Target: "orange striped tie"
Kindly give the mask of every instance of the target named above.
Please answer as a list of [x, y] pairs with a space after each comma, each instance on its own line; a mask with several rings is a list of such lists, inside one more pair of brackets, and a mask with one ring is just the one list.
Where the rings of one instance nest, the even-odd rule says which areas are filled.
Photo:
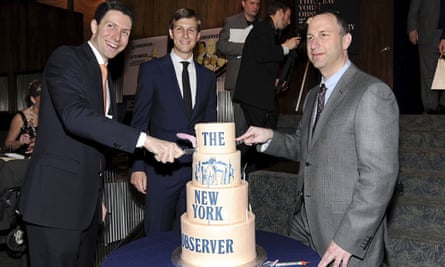
[[106, 113], [107, 105], [106, 107], [107, 91], [107, 80], [108, 72], [107, 68], [105, 64], [99, 64], [101, 70], [102, 76], [103, 94], [104, 112], [105, 113]]

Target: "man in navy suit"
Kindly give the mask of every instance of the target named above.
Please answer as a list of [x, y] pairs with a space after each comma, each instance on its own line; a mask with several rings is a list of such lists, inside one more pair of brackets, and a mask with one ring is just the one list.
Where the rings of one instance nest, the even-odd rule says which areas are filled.
[[26, 226], [28, 242], [30, 266], [34, 267], [93, 266], [96, 246], [97, 228], [103, 213], [101, 207], [104, 182], [102, 173], [105, 162], [104, 151], [109, 147], [132, 153], [137, 147], [144, 147], [155, 155], [156, 159], [163, 162], [173, 162], [175, 157], [179, 157], [184, 153], [175, 143], [164, 141], [148, 136], [144, 132], [119, 123], [111, 118], [116, 114], [115, 94], [110, 79], [103, 81], [100, 64], [105, 64], [126, 48], [133, 23], [133, 13], [121, 3], [110, 1], [99, 5], [91, 22], [92, 36], [88, 42], [76, 47], [62, 46], [51, 55], [44, 70], [38, 136], [22, 189], [20, 207]]
[[[160, 58], [144, 63], [140, 65], [135, 108], [131, 125], [142, 131], [147, 131], [153, 136], [185, 145], [175, 135], [180, 132], [194, 134], [195, 123], [216, 121], [216, 79], [214, 73], [193, 61], [193, 50], [200, 37], [200, 19], [194, 10], [183, 8], [176, 11], [171, 20], [169, 27], [169, 35], [173, 42], [174, 46], [170, 53]], [[172, 164], [162, 165], [152, 160], [150, 156], [136, 155], [132, 168], [131, 182], [137, 190], [146, 195], [144, 230], [146, 235], [150, 235], [154, 233], [179, 229], [179, 217], [186, 210], [185, 185], [192, 177], [191, 156], [186, 156]], [[192, 114], [188, 113], [183, 97], [185, 91], [182, 78], [183, 62], [187, 62], [192, 104], [187, 104]]]

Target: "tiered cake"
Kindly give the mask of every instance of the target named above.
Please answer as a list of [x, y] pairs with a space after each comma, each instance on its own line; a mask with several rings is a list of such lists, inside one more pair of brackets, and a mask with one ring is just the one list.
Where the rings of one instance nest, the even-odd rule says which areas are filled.
[[241, 179], [240, 151], [236, 151], [234, 123], [202, 123], [196, 125], [197, 150], [193, 156], [193, 167], [192, 180], [187, 185], [187, 210], [181, 217], [181, 247], [180, 260], [183, 266], [253, 266], [257, 258], [255, 238], [255, 215], [248, 210], [248, 183]]

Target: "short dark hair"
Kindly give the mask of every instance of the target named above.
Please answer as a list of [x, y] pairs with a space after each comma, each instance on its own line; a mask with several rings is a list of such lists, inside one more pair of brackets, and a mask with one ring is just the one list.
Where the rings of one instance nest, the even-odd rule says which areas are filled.
[[119, 11], [126, 15], [130, 17], [133, 26], [135, 19], [135, 15], [132, 9], [131, 9], [126, 5], [118, 1], [108, 1], [101, 3], [96, 9], [94, 19], [96, 20], [97, 24], [100, 24], [101, 19], [103, 18], [108, 11], [113, 10]]
[[199, 17], [199, 16], [195, 10], [188, 8], [182, 8], [177, 10], [176, 10], [171, 19], [169, 25], [169, 29], [173, 30], [174, 24], [174, 23], [180, 19], [185, 18], [195, 18], [197, 22], [198, 28], [198, 32], [200, 32], [201, 28], [201, 21]]
[[28, 85], [27, 90], [27, 94], [25, 98], [26, 105], [29, 107], [30, 106], [33, 104], [31, 100], [31, 97], [37, 97], [41, 95], [42, 85], [41, 81], [39, 80], [32, 80]]
[[267, 15], [270, 16], [275, 14], [278, 10], [282, 10], [285, 11], [289, 9], [290, 10], [291, 8], [289, 4], [285, 2], [281, 1], [274, 1], [270, 3], [267, 9]]
[[339, 24], [340, 30], [340, 34], [343, 35], [350, 32], [349, 25], [346, 19], [341, 14], [339, 11], [331, 10], [323, 10], [318, 13], [314, 16], [320, 15], [327, 14], [333, 15], [336, 19], [338, 26]]

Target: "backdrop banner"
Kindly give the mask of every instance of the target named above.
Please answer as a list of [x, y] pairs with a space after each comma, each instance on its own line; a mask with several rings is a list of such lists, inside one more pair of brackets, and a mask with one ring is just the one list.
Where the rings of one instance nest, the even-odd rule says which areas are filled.
[[347, 20], [353, 39], [352, 43], [349, 49], [349, 53], [354, 54], [359, 54], [359, 42], [358, 16], [359, 10], [358, 5], [359, 1], [355, 0], [295, 0], [296, 27], [297, 33], [303, 36], [307, 33], [305, 32], [306, 26], [306, 22], [308, 18], [316, 14], [320, 11], [324, 11], [326, 10], [338, 12]]

